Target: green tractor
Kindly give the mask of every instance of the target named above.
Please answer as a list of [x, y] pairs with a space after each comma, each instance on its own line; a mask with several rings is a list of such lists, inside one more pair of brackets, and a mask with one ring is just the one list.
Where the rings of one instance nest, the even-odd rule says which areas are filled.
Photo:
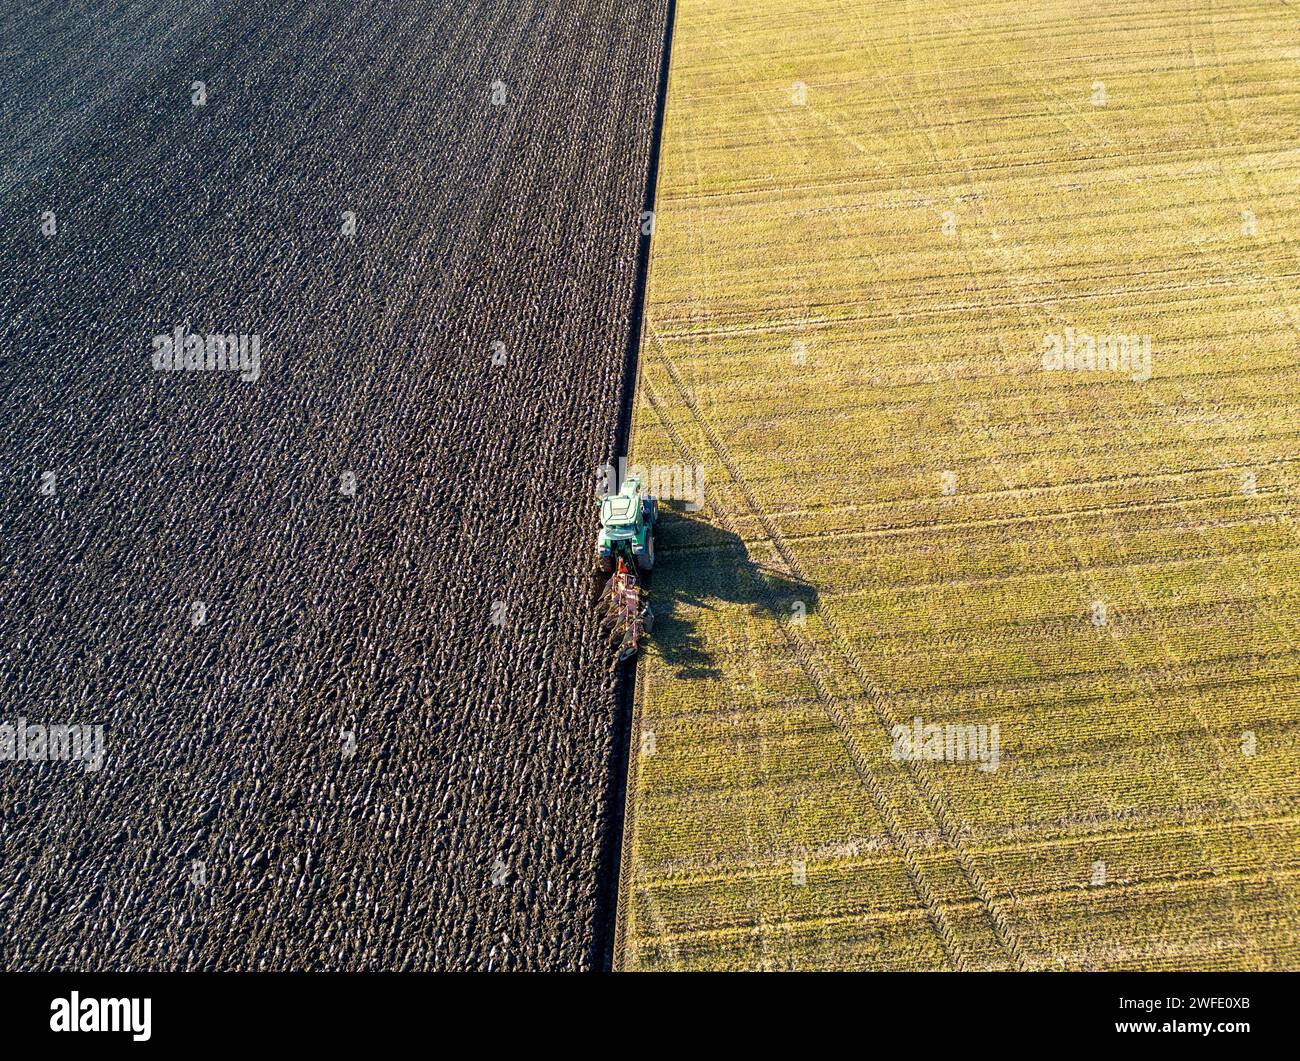
[[655, 528], [658, 513], [657, 499], [641, 493], [641, 480], [634, 476], [626, 479], [620, 492], [603, 498], [601, 502], [601, 529], [598, 541], [597, 556], [598, 569], [606, 578], [614, 573], [617, 559], [621, 557], [644, 576], [653, 571]]
[[606, 496], [601, 500], [601, 529], [598, 538], [592, 588], [592, 595], [603, 623], [618, 647], [618, 661], [628, 658], [637, 652], [642, 634], [650, 629], [654, 619], [650, 607], [641, 601], [641, 582], [650, 578], [655, 562], [655, 531], [658, 514], [657, 498], [643, 494], [639, 477], [628, 477], [618, 494]]

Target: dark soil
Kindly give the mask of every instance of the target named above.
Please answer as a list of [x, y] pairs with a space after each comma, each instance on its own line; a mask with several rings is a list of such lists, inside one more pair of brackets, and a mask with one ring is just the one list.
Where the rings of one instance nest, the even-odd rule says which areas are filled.
[[[437, 2], [46, 0], [0, 15], [0, 720], [103, 725], [108, 755], [98, 773], [71, 762], [0, 762], [0, 967], [15, 969], [588, 968], [601, 962], [619, 738], [613, 674], [587, 603], [596, 468], [616, 453], [664, 30], [665, 0]], [[192, 332], [259, 336], [261, 373], [154, 370], [152, 340], [182, 325]]]

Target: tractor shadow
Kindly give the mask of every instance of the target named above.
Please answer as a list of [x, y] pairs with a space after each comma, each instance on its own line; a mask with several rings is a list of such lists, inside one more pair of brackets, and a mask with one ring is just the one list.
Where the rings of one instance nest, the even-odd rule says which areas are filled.
[[661, 501], [655, 567], [648, 593], [655, 620], [648, 641], [679, 678], [721, 678], [722, 672], [694, 616], [697, 609], [712, 611], [720, 604], [747, 606], [751, 614], [768, 616], [781, 623], [818, 610], [818, 590], [814, 585], [786, 576], [753, 560], [740, 537], [687, 510], [683, 501]]

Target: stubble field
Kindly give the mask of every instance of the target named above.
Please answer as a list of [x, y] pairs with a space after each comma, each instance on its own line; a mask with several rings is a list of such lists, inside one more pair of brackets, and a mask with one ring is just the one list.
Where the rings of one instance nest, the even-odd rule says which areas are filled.
[[[632, 453], [638, 463], [704, 466], [708, 504], [668, 514], [656, 582], [657, 647], [639, 669], [625, 833], [617, 962], [635, 968], [1295, 968], [1300, 962], [1300, 577], [1296, 498], [1300, 385], [1300, 157], [1294, 147], [1296, 11], [1283, 3], [982, 3], [683, 0], [677, 10]], [[997, 763], [896, 758], [894, 726], [997, 726]], [[1047, 372], [1045, 350], [1122, 334], [1151, 362]]]

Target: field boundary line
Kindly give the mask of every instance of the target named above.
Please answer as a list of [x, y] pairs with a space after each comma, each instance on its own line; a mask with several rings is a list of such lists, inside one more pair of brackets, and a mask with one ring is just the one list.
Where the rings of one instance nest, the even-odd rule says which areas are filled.
[[[624, 767], [621, 792], [616, 792], [618, 819], [611, 828], [617, 848], [611, 869], [616, 878], [607, 884], [613, 908], [604, 912], [602, 920], [607, 925], [602, 957], [605, 971], [625, 969], [628, 905], [632, 858], [631, 841], [635, 816], [636, 776], [639, 747], [635, 736], [639, 733], [642, 697], [648, 684], [648, 671], [634, 657], [616, 680], [614, 700], [618, 717], [615, 724], [616, 753], [612, 771], [616, 771], [620, 762], [617, 745], [621, 741]], [[640, 241], [638, 268], [624, 369], [619, 418], [614, 443], [615, 457], [631, 454], [636, 422], [635, 403], [640, 392], [647, 321], [645, 309], [653, 263], [652, 248], [654, 221]], [[653, 219], [662, 177], [661, 161], [662, 137], [672, 72], [672, 47], [676, 13], [676, 0], [666, 0], [662, 49], [643, 208]], [[626, 720], [625, 731], [618, 731], [618, 719]]]

